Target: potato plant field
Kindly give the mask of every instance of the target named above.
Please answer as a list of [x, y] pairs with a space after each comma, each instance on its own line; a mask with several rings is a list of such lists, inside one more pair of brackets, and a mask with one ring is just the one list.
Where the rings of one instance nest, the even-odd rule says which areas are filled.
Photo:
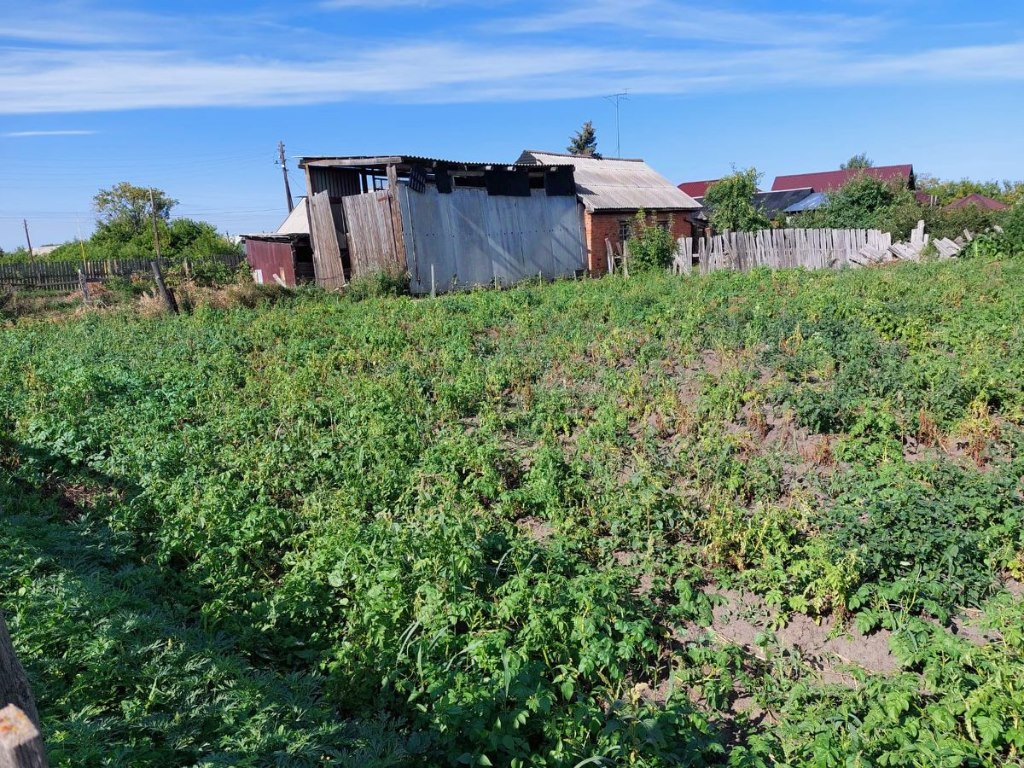
[[188, 316], [143, 318], [121, 310], [13, 324], [0, 331], [0, 605], [34, 687], [52, 765], [66, 766], [1024, 766], [1024, 258], [988, 254], [960, 260], [838, 272], [764, 271], [685, 277], [651, 274], [483, 291], [426, 300], [342, 297], [304, 290], [252, 309], [198, 309]]

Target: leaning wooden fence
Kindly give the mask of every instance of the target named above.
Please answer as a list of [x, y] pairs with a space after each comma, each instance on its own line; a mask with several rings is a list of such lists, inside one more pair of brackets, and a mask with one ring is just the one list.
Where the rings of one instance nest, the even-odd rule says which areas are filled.
[[[98, 261], [40, 262], [0, 265], [0, 285], [18, 289], [77, 291], [80, 287], [79, 270], [88, 282], [101, 282], [112, 277], [128, 277], [135, 274], [150, 273], [152, 258], [135, 259], [115, 259]], [[225, 254], [214, 257], [233, 269], [246, 260], [242, 254]], [[165, 268], [172, 263], [167, 259], [159, 259], [160, 265]]]
[[[801, 267], [810, 269], [854, 267], [900, 260], [918, 261], [930, 242], [922, 220], [912, 233], [910, 243], [894, 243], [890, 234], [871, 229], [771, 229], [754, 232], [729, 232], [698, 240], [695, 248], [693, 238], [683, 238], [678, 241], [678, 250], [672, 268], [675, 273], [699, 272], [703, 274], [724, 269], [743, 271], [759, 267], [776, 268], [790, 268]], [[963, 237], [956, 240], [939, 239], [932, 242], [940, 258], [950, 258], [958, 254], [964, 243], [972, 238], [966, 230]]]

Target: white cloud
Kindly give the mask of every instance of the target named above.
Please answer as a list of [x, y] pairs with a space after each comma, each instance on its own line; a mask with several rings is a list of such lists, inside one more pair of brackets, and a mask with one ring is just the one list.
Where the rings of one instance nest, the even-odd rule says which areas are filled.
[[590, 33], [602, 29], [620, 33], [639, 34], [647, 38], [734, 43], [770, 48], [797, 45], [823, 46], [840, 42], [858, 42], [879, 34], [889, 26], [882, 19], [874, 17], [860, 17], [833, 13], [801, 14], [774, 12], [735, 11], [705, 3], [684, 3], [673, 0], [589, 0], [569, 3], [555, 11], [522, 15], [489, 23], [484, 27], [510, 34], [531, 34], [561, 32]]
[[247, 58], [213, 60], [169, 52], [155, 53], [139, 50], [35, 52], [13, 55], [0, 52], [0, 114], [103, 111], [145, 108], [309, 104], [360, 99], [424, 103], [571, 98], [598, 95], [626, 86], [634, 93], [676, 93], [753, 88], [770, 84], [873, 83], [939, 81], [1024, 81], [1024, 44], [937, 49], [906, 55], [863, 55], [807, 48], [791, 50], [783, 57], [751, 51], [721, 56], [690, 56], [658, 50], [577, 46], [553, 48], [542, 45], [481, 46], [440, 43], [392, 46], [337, 59], [314, 62], [292, 62]]
[[[637, 95], [746, 90], [781, 84], [794, 86], [1024, 80], [1024, 43], [946, 47], [900, 53], [863, 38], [885, 26], [876, 19], [846, 15], [740, 12], [670, 0], [575, 0], [557, 9], [526, 15], [518, 3], [515, 17], [486, 23], [463, 36], [426, 35], [434, 43], [411, 43], [393, 36], [342, 39], [328, 29], [282, 29], [274, 18], [159, 17], [133, 13], [81, 15], [83, 27], [53, 27], [44, 39], [47, 26], [38, 16], [32, 25], [14, 18], [14, 34], [50, 44], [0, 48], [0, 114], [62, 113], [179, 107], [295, 105], [343, 101], [425, 103], [583, 98], [627, 88]], [[451, 5], [461, 0], [377, 0], [375, 7]], [[335, 8], [365, 6], [367, 0], [323, 0]], [[346, 51], [312, 60], [307, 51]], [[154, 38], [139, 43], [139, 36], [163, 34], [167, 45]], [[253, 55], [251, 51], [275, 51], [275, 57]]]
[[97, 131], [89, 130], [67, 129], [60, 129], [56, 130], [32, 130], [9, 132], [2, 134], [5, 138], [53, 137], [51, 136], [78, 136], [95, 135]]
[[417, 7], [430, 8], [449, 5], [464, 4], [470, 0], [324, 0], [320, 3], [320, 7], [328, 9], [343, 9], [358, 8], [372, 10], [384, 10], [396, 8], [404, 8]]

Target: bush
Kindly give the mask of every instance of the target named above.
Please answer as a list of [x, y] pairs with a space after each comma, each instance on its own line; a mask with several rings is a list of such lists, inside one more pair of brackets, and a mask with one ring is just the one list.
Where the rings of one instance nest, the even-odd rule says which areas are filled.
[[1017, 203], [1003, 219], [1001, 224], [1003, 231], [999, 238], [1004, 251], [1008, 254], [1024, 254], [1024, 203]]
[[891, 221], [901, 209], [904, 215], [917, 205], [913, 195], [909, 190], [864, 174], [856, 177], [830, 196], [825, 209], [826, 226], [834, 228], [888, 228], [892, 227]]
[[406, 273], [399, 274], [383, 271], [352, 280], [346, 289], [346, 294], [352, 301], [360, 301], [371, 298], [404, 295], [408, 293], [408, 277]]
[[649, 221], [642, 209], [636, 215], [633, 226], [633, 235], [629, 241], [630, 268], [636, 270], [644, 270], [670, 267], [677, 248], [672, 232], [672, 221], [670, 217], [667, 228]]
[[752, 198], [759, 191], [757, 186], [760, 175], [754, 167], [743, 171], [735, 171], [709, 187], [703, 201], [711, 210], [711, 224], [716, 231], [754, 231], [767, 228], [770, 224], [767, 216], [752, 204]]
[[0, 320], [4, 320], [14, 316], [16, 312], [16, 296], [13, 290], [0, 285]]

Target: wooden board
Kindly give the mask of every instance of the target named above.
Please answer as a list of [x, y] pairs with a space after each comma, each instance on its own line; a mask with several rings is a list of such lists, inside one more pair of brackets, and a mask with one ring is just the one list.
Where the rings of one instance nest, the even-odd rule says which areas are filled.
[[401, 231], [396, 231], [396, 221], [392, 213], [391, 193], [386, 190], [343, 198], [343, 202], [348, 233], [353, 277], [363, 277], [383, 271], [395, 274], [406, 273], [407, 266], [403, 255], [404, 247], [399, 248], [399, 240], [402, 236]]
[[314, 268], [317, 284], [328, 289], [338, 289], [344, 287], [346, 283], [337, 228], [328, 192], [324, 191], [312, 195], [309, 206], [311, 233], [314, 252]]

